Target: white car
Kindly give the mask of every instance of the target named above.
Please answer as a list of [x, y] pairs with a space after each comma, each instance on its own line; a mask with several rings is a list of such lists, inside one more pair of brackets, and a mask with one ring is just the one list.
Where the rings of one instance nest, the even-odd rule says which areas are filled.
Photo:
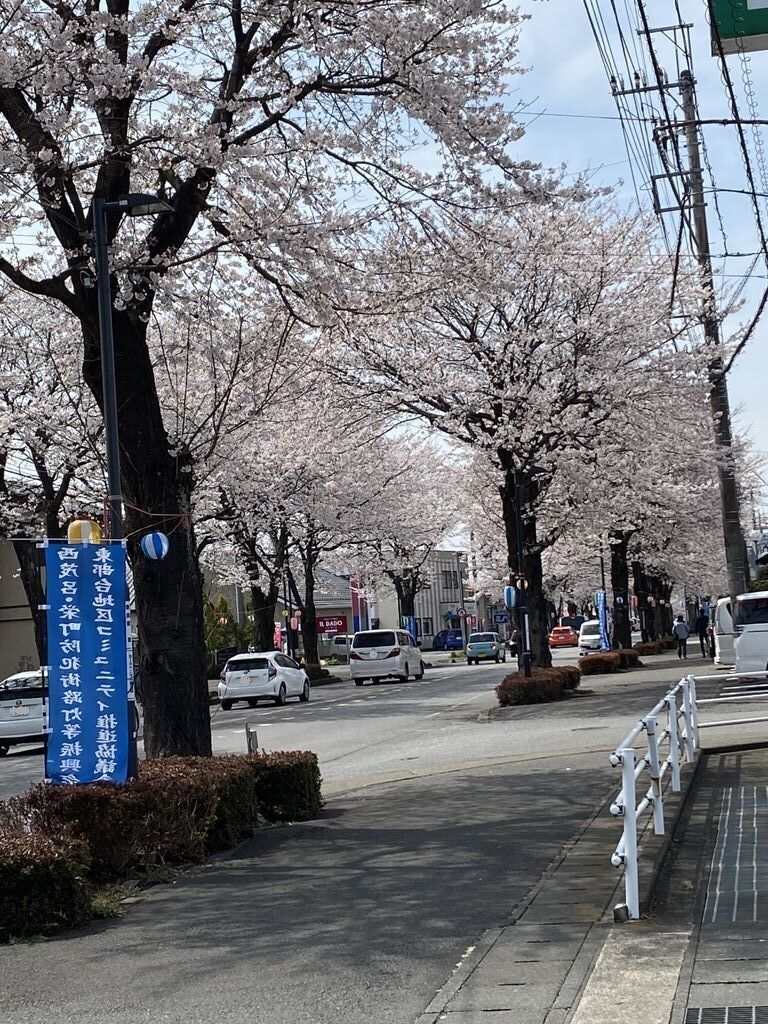
[[768, 670], [768, 590], [740, 595], [736, 598], [736, 618], [734, 626], [735, 638], [735, 664], [737, 673], [760, 672]]
[[44, 725], [43, 684], [40, 670], [17, 673], [0, 682], [0, 756], [6, 756], [12, 745], [42, 742]]
[[394, 677], [405, 683], [412, 675], [415, 680], [423, 677], [425, 668], [419, 646], [415, 644], [408, 631], [379, 629], [354, 633], [350, 655], [350, 675], [357, 686], [362, 686], [367, 679], [371, 681]]
[[578, 644], [579, 648], [579, 654], [582, 655], [593, 653], [600, 650], [600, 621], [596, 619], [584, 622], [580, 627]]
[[277, 651], [262, 653], [252, 653], [233, 656], [226, 662], [218, 688], [221, 710], [229, 710], [236, 701], [245, 701], [254, 708], [260, 700], [271, 699], [275, 705], [284, 705], [288, 697], [296, 696], [302, 703], [310, 699], [310, 682], [306, 671], [287, 655]]

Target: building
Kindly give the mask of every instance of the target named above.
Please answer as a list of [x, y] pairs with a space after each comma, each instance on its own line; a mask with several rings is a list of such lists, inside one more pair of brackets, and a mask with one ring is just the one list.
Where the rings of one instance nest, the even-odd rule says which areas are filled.
[[20, 575], [20, 569], [12, 541], [0, 539], [0, 680], [18, 671], [29, 671], [39, 667], [39, 658], [35, 640], [33, 620]]

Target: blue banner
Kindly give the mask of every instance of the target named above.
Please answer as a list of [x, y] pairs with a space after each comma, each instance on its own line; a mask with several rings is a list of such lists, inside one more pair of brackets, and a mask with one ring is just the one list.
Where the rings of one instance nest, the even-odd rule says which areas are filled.
[[45, 543], [48, 667], [48, 734], [46, 780], [63, 785], [100, 781], [125, 782], [128, 775], [129, 733], [129, 642], [125, 548], [120, 542], [76, 543], [50, 540]]
[[608, 634], [607, 609], [606, 600], [606, 593], [603, 589], [596, 591], [596, 604], [600, 626], [600, 649], [604, 651], [610, 650], [610, 640]]

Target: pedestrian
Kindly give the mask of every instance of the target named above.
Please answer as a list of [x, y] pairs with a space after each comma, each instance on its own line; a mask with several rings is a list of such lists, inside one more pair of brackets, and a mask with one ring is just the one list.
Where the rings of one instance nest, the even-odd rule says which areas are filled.
[[702, 657], [707, 657], [708, 651], [708, 634], [709, 620], [707, 614], [702, 610], [700, 610], [695, 622], [695, 629], [699, 639]]
[[683, 615], [679, 615], [674, 625], [673, 630], [674, 637], [677, 641], [678, 659], [687, 659], [687, 642], [689, 635], [688, 627], [684, 620]]

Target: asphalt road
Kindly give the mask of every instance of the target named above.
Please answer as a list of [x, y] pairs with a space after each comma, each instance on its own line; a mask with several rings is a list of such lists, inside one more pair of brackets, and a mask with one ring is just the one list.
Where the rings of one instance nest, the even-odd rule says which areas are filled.
[[[268, 750], [310, 749], [318, 754], [326, 793], [347, 792], [371, 784], [508, 759], [608, 748], [623, 730], [636, 693], [638, 712], [643, 710], [645, 684], [635, 672], [610, 686], [626, 693], [626, 699], [602, 701], [598, 696], [607, 685], [598, 677], [583, 681], [582, 688], [594, 688], [597, 698], [518, 710], [506, 729], [489, 727], [487, 711], [496, 704], [493, 688], [512, 666], [489, 663], [474, 667], [461, 663], [428, 669], [422, 681], [384, 682], [357, 687], [349, 680], [313, 688], [309, 704], [292, 701], [282, 707], [261, 704], [256, 710], [239, 704], [231, 712], [212, 707], [212, 733], [215, 753], [246, 752], [245, 722], [256, 728], [259, 747]], [[14, 748], [0, 763], [0, 800], [16, 794], [42, 779], [42, 747]], [[555, 664], [578, 660], [575, 650], [554, 651]]]

